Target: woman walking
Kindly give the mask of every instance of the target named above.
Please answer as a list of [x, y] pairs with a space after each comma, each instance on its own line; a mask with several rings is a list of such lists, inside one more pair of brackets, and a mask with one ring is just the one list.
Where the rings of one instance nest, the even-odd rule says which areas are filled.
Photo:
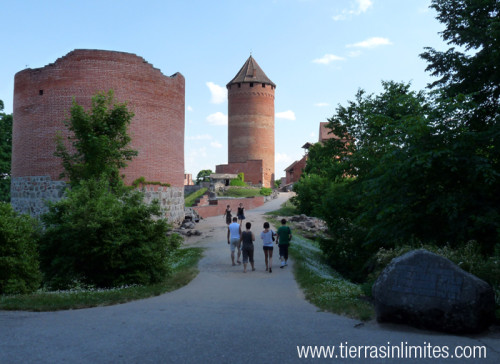
[[272, 273], [272, 267], [273, 245], [273, 241], [274, 233], [271, 229], [270, 231], [270, 226], [268, 222], [265, 222], [263, 226], [264, 230], [261, 233], [261, 238], [263, 242], [263, 248], [265, 257], [266, 271], [269, 271], [269, 273]]
[[227, 205], [227, 207], [223, 216], [223, 220], [225, 216], [226, 224], [229, 225], [232, 223], [232, 217], [230, 205]]
[[237, 215], [239, 222], [240, 225], [242, 225], [243, 221], [245, 218], [244, 212], [244, 208], [242, 203], [239, 203], [239, 206], [237, 210]]

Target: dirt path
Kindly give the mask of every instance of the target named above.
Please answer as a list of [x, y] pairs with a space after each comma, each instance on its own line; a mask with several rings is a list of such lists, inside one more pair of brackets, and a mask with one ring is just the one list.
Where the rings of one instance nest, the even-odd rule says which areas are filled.
[[371, 322], [355, 328], [359, 321], [319, 311], [305, 300], [292, 275], [293, 260], [286, 269], [275, 268], [272, 274], [265, 272], [264, 258], [259, 237], [263, 222], [262, 211], [277, 209], [286, 195], [281, 195], [280, 200], [271, 202], [258, 209], [247, 211], [247, 219], [253, 223], [253, 230], [257, 237], [255, 255], [257, 271], [244, 274], [241, 266], [231, 266], [226, 236], [226, 226], [221, 216], [205, 219], [196, 227], [204, 233], [202, 237], [189, 239], [186, 244], [205, 248], [205, 255], [199, 265], [200, 273], [188, 286], [161, 296], [121, 305], [80, 310], [42, 313], [16, 312], [0, 312], [0, 363], [292, 363], [305, 361], [298, 358], [297, 345], [336, 345], [334, 355], [330, 362], [341, 363], [361, 362], [374, 363], [428, 362], [433, 363], [452, 363], [461, 361], [446, 359], [418, 360], [342, 359], [349, 352], [344, 348], [342, 353], [339, 344], [360, 346], [371, 345], [381, 347], [391, 345], [447, 345], [452, 351], [457, 346], [486, 346], [488, 358], [469, 362], [480, 363], [500, 363], [499, 335], [487, 335], [472, 337], [461, 337], [423, 331], [392, 325], [381, 325]]

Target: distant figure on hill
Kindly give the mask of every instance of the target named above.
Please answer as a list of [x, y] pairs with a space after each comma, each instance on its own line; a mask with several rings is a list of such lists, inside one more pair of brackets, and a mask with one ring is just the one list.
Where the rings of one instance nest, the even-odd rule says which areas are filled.
[[271, 229], [270, 231], [270, 226], [268, 222], [265, 222], [263, 226], [264, 230], [261, 233], [261, 238], [263, 242], [263, 248], [265, 257], [266, 271], [269, 271], [269, 273], [272, 273], [272, 265], [273, 247], [274, 233]]
[[241, 226], [237, 222], [237, 217], [233, 217], [233, 221], [228, 227], [227, 237], [227, 241], [230, 246], [232, 266], [235, 266], [235, 251], [237, 248], [237, 264], [241, 264], [240, 258], [241, 252], [240, 248]]
[[251, 223], [247, 221], [246, 226], [246, 230], [241, 235], [240, 241], [242, 242], [243, 262], [244, 270], [246, 274], [247, 264], [249, 260], [253, 271], [255, 271], [254, 262], [254, 246], [253, 241], [255, 241], [254, 233], [250, 231], [251, 227]]
[[227, 205], [227, 207], [223, 216], [223, 220], [225, 216], [226, 224], [229, 225], [230, 225], [232, 220], [232, 217], [230, 205]]
[[239, 206], [237, 212], [237, 216], [240, 224], [242, 224], [244, 219], [245, 219], [243, 203], [239, 203]]
[[284, 268], [287, 264], [288, 256], [288, 250], [290, 242], [292, 237], [292, 233], [290, 227], [286, 226], [287, 220], [282, 218], [281, 222], [282, 226], [278, 227], [277, 234], [276, 244], [278, 244], [281, 263], [280, 268]]

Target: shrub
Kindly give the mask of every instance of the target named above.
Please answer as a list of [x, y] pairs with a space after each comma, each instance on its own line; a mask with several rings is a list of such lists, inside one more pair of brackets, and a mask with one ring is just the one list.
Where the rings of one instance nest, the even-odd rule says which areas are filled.
[[35, 291], [39, 286], [41, 281], [41, 274], [39, 268], [39, 264], [37, 246], [38, 233], [35, 220], [25, 215], [17, 215], [9, 204], [0, 202], [0, 294], [5, 294], [28, 293]]
[[272, 189], [270, 188], [262, 187], [260, 190], [260, 194], [264, 196], [270, 196], [272, 193]]
[[131, 284], [148, 284], [162, 281], [169, 272], [168, 258], [170, 253], [178, 247], [180, 238], [176, 235], [166, 237], [169, 227], [164, 219], [154, 219], [162, 215], [158, 203], [148, 205], [143, 202], [143, 193], [122, 187], [121, 189], [111, 188], [108, 178], [95, 180], [82, 181], [67, 194], [67, 198], [51, 205], [49, 212], [42, 218], [47, 227], [41, 239], [41, 267], [46, 277], [48, 286], [52, 288], [67, 288], [78, 282], [99, 287], [110, 287]]
[[230, 186], [238, 186], [242, 187], [247, 186], [245, 182], [243, 180], [239, 179], [232, 179], [230, 182]]

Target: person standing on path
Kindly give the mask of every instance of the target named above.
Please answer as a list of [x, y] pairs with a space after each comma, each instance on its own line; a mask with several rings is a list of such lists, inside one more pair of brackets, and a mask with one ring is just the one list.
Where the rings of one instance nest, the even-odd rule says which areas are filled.
[[270, 226], [268, 222], [265, 222], [263, 226], [264, 230], [264, 231], [261, 232], [261, 238], [263, 242], [263, 248], [265, 257], [266, 271], [269, 271], [269, 273], [272, 273], [272, 267], [273, 245], [273, 239], [274, 233], [271, 229], [270, 231]]
[[225, 216], [226, 223], [229, 227], [230, 223], [231, 225], [232, 217], [230, 205], [227, 205], [227, 207], [223, 216], [223, 220]]
[[237, 215], [239, 222], [240, 225], [242, 225], [243, 221], [245, 218], [244, 212], [244, 208], [242, 203], [239, 203], [239, 206], [237, 210]]
[[246, 230], [241, 235], [240, 241], [242, 242], [243, 262], [244, 269], [244, 273], [246, 273], [248, 260], [250, 263], [253, 271], [255, 271], [254, 262], [254, 246], [253, 242], [255, 241], [255, 237], [253, 233], [250, 229], [251, 229], [251, 223], [247, 221], [246, 226]]
[[283, 225], [278, 228], [277, 233], [276, 244], [278, 244], [281, 263], [280, 268], [284, 268], [287, 264], [288, 256], [288, 250], [290, 242], [292, 237], [292, 233], [290, 227], [286, 226], [287, 220], [282, 218], [281, 223]]
[[228, 226], [227, 237], [227, 241], [230, 246], [232, 266], [235, 266], [235, 251], [237, 248], [237, 263], [241, 265], [240, 258], [241, 252], [240, 247], [241, 225], [237, 223], [237, 217], [233, 217], [233, 222]]

